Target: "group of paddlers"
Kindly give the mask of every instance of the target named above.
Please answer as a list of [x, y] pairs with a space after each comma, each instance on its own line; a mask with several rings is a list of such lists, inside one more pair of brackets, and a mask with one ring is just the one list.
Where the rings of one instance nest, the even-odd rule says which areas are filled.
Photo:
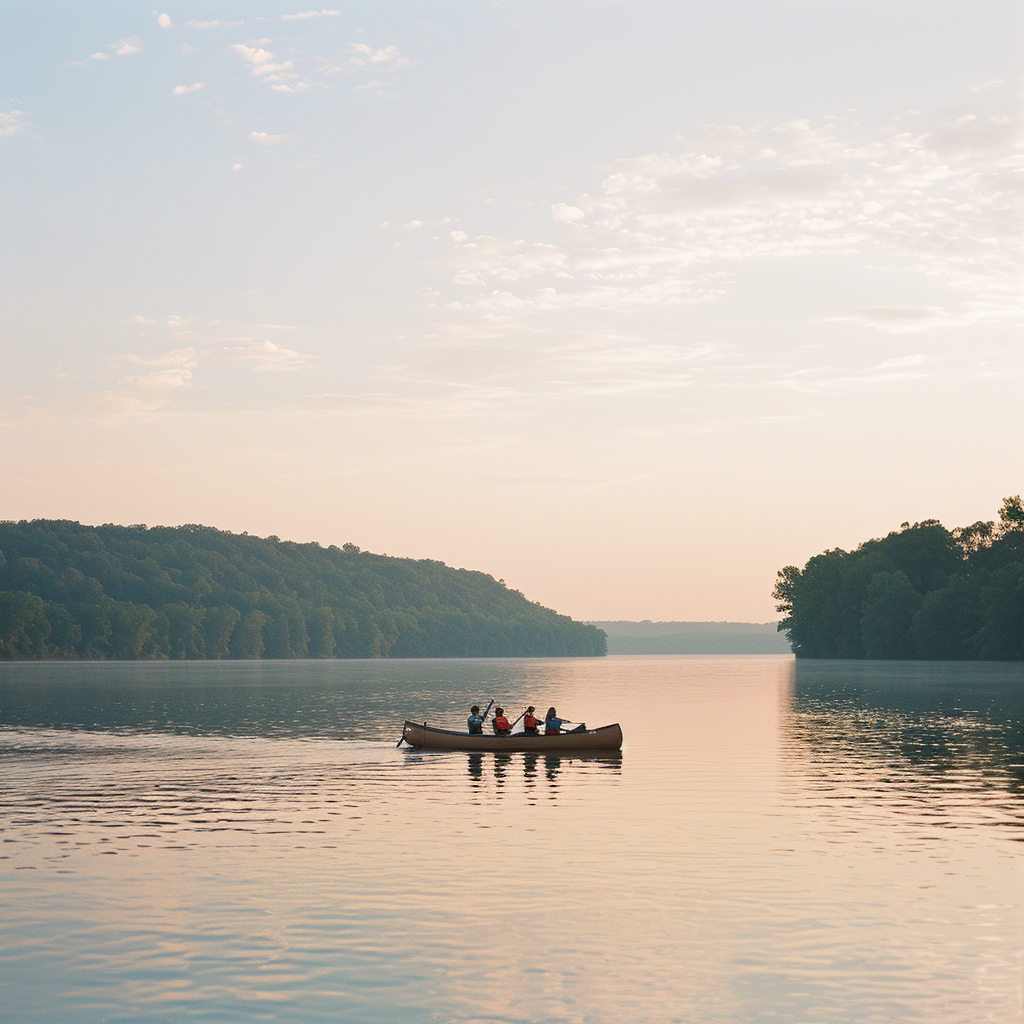
[[[537, 717], [535, 707], [531, 705], [511, 725], [502, 707], [496, 707], [492, 725], [495, 735], [502, 736], [510, 735], [514, 726], [522, 718], [524, 727], [523, 732], [527, 735], [557, 735], [561, 733], [563, 720], [558, 717], [554, 707], [549, 708], [542, 723]], [[482, 714], [478, 705], [472, 705], [467, 722], [470, 735], [482, 735], [485, 721], [491, 706]]]

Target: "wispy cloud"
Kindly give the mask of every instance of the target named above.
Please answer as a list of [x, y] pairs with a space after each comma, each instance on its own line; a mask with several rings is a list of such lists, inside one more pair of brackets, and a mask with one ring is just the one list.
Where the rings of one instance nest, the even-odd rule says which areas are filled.
[[[819, 323], [844, 321], [895, 337], [941, 328], [1012, 324], [1020, 314], [1020, 219], [1017, 192], [1021, 163], [1020, 133], [1000, 114], [980, 113], [924, 127], [916, 116], [913, 130], [872, 131], [840, 119], [756, 126], [707, 128], [672, 152], [647, 154], [615, 161], [591, 191], [551, 204], [551, 226], [533, 239], [450, 231], [438, 262], [448, 270], [451, 285], [421, 289], [426, 308], [437, 311], [415, 354], [388, 372], [414, 394], [447, 384], [457, 405], [476, 386], [494, 388], [494, 402], [545, 396], [688, 388], [701, 381], [719, 386], [770, 386], [819, 393], [921, 380], [949, 364], [929, 362], [922, 353], [878, 352], [885, 339], [867, 339], [831, 364], [807, 367], [811, 352], [800, 347], [765, 361], [736, 349], [700, 348], [692, 332], [715, 328], [705, 309], [743, 288], [742, 264], [808, 267], [832, 257], [873, 276], [879, 267], [896, 268], [912, 282], [906, 303], [867, 306], [820, 317]], [[913, 300], [934, 293], [936, 281], [949, 297], [942, 307]], [[415, 219], [398, 225], [413, 234], [427, 222]], [[801, 314], [799, 331], [814, 338], [814, 326]], [[326, 396], [313, 404], [334, 407]]]
[[128, 55], [140, 52], [143, 42], [137, 35], [117, 41], [119, 43], [110, 44], [108, 48], [114, 50], [116, 55]]
[[296, 141], [298, 137], [288, 134], [269, 134], [265, 132], [250, 131], [248, 138], [262, 146], [275, 146]]
[[282, 15], [280, 19], [286, 21], [301, 20], [305, 20], [322, 17], [340, 16], [340, 10], [334, 10], [322, 9], [320, 10], [313, 10], [306, 12]]
[[173, 92], [174, 95], [181, 95], [202, 90], [206, 84], [202, 82], [198, 82], [188, 86], [182, 85], [174, 87]]
[[349, 48], [350, 52], [358, 55], [350, 58], [350, 63], [356, 65], [368, 65], [391, 69], [395, 69], [409, 65], [409, 61], [398, 53], [396, 46], [392, 45], [375, 50], [366, 44], [360, 43], [352, 43]]
[[252, 74], [259, 77], [274, 90], [288, 92], [300, 92], [309, 88], [309, 83], [291, 71], [294, 62], [288, 60], [276, 62], [273, 54], [258, 45], [235, 44], [230, 48], [247, 63], [251, 66]]
[[[599, 193], [552, 205], [554, 222], [572, 227], [572, 232], [550, 242], [481, 237], [454, 245], [448, 258], [456, 284], [479, 291], [457, 301], [459, 308], [553, 308], [560, 305], [633, 306], [646, 299], [685, 301], [708, 295], [696, 279], [711, 266], [738, 261], [875, 251], [901, 257], [917, 269], [987, 299], [1008, 301], [1017, 290], [1020, 255], [1019, 213], [1013, 180], [1021, 165], [1018, 128], [996, 117], [978, 117], [924, 131], [869, 137], [852, 124], [799, 122], [755, 128], [711, 128], [701, 135], [702, 150], [649, 154], [611, 164]], [[935, 313], [853, 314], [866, 322], [918, 324], [935, 319]], [[537, 282], [537, 292], [508, 291], [507, 284]]]
[[6, 112], [0, 112], [0, 136], [10, 136], [21, 133], [26, 128], [30, 126], [29, 122], [23, 120], [24, 111], [16, 110]]
[[223, 348], [215, 351], [214, 355], [219, 358], [225, 358], [231, 360], [252, 362], [254, 370], [265, 371], [285, 371], [301, 369], [309, 366], [312, 361], [311, 357], [297, 351], [277, 345], [268, 339], [259, 342]]

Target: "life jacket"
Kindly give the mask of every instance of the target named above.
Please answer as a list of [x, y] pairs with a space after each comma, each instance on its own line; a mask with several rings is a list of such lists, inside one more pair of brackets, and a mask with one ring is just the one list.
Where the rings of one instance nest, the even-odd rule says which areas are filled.
[[493, 722], [493, 726], [496, 733], [508, 733], [511, 727], [507, 719], [504, 715], [496, 717]]
[[524, 729], [527, 731], [536, 731], [538, 727], [538, 720], [531, 714], [527, 713], [524, 718]]

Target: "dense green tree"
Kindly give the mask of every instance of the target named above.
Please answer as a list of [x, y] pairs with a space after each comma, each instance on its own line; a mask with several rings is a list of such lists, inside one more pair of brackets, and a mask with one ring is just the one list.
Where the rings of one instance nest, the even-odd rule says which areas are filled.
[[147, 605], [128, 602], [108, 601], [106, 611], [111, 627], [109, 642], [111, 657], [118, 660], [148, 659], [157, 657], [161, 654], [158, 629], [158, 613]]
[[268, 617], [262, 611], [252, 610], [242, 617], [232, 634], [229, 648], [232, 657], [240, 659], [260, 659], [263, 655], [265, 648], [262, 633], [263, 627], [268, 621]]
[[535, 604], [484, 573], [452, 569], [437, 561], [390, 558], [365, 552], [352, 543], [340, 548], [237, 535], [195, 525], [176, 528], [121, 527], [109, 524], [96, 528], [65, 521], [0, 522], [0, 592], [18, 591], [41, 598], [53, 637], [28, 656], [82, 657], [242, 658], [601, 655], [606, 651], [604, 633]]
[[335, 616], [329, 607], [321, 606], [313, 609], [306, 617], [305, 623], [309, 638], [308, 647], [309, 656], [315, 658], [331, 658], [335, 652], [336, 644], [334, 631], [335, 625]]
[[946, 587], [932, 591], [923, 598], [920, 609], [915, 613], [911, 626], [916, 656], [928, 660], [959, 660], [972, 657], [974, 647], [973, 638], [981, 627], [981, 613], [976, 594], [963, 578], [955, 574], [950, 576]]
[[192, 607], [182, 601], [162, 606], [162, 610], [168, 620], [168, 654], [171, 659], [180, 660], [194, 660], [206, 658], [206, 646], [203, 626], [208, 611], [201, 607]]
[[17, 591], [0, 593], [0, 659], [44, 658], [48, 655], [46, 642], [51, 630], [50, 624], [45, 614], [44, 602], [37, 595]]
[[1002, 567], [992, 574], [988, 583], [981, 591], [982, 623], [976, 638], [979, 646], [979, 658], [995, 660], [1024, 660], [1024, 561], [1018, 561]]
[[230, 643], [232, 634], [241, 617], [237, 609], [229, 605], [206, 609], [203, 621], [204, 647], [206, 657], [214, 660], [230, 658]]
[[911, 627], [923, 600], [904, 572], [898, 571], [894, 573], [883, 572], [874, 574], [867, 588], [861, 619], [862, 647], [865, 657], [875, 659], [906, 659], [915, 657], [916, 647]]
[[779, 571], [774, 593], [791, 646], [798, 657], [829, 658], [1024, 659], [1024, 503], [1018, 495], [1004, 500], [997, 522], [980, 522], [950, 531], [934, 520], [902, 525], [900, 531], [866, 542], [850, 553], [839, 548], [810, 558], [802, 570], [790, 565]]

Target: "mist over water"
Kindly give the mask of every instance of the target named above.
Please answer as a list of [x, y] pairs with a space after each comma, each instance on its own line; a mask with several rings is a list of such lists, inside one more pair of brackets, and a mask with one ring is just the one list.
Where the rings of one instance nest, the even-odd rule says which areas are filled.
[[[665, 657], [586, 660], [20, 664], [0, 665], [0, 1021], [560, 1021], [1013, 1021], [1021, 1016], [1024, 669], [1021, 665], [801, 662], [785, 657]], [[604, 758], [426, 753], [395, 747], [405, 717], [459, 729], [469, 706], [495, 697], [516, 714], [529, 702], [594, 726], [619, 721], [626, 737], [621, 757]]]

